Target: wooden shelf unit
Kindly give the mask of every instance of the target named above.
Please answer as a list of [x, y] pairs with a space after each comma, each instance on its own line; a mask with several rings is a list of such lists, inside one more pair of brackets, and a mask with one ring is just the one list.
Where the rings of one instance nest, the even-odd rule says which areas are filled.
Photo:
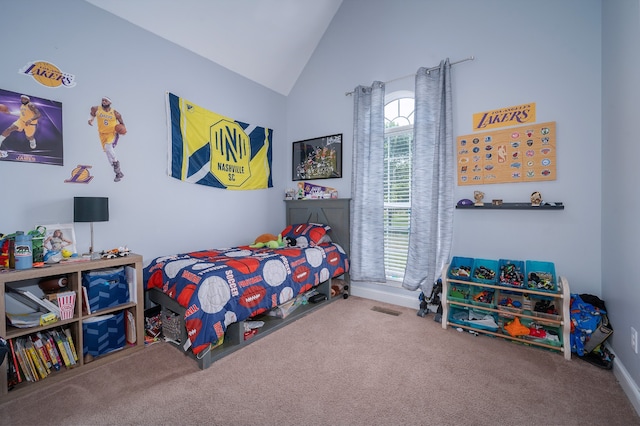
[[[571, 360], [570, 339], [570, 296], [569, 283], [565, 277], [558, 277], [558, 292], [532, 290], [518, 287], [514, 287], [447, 278], [450, 265], [446, 265], [443, 274], [444, 280], [441, 299], [443, 311], [441, 325], [445, 329], [449, 326], [469, 331], [488, 335], [543, 348], [561, 352], [567, 360]], [[451, 306], [463, 309], [470, 309], [490, 313], [496, 316], [501, 316], [506, 319], [516, 317], [538, 322], [541, 324], [554, 326], [561, 330], [562, 344], [557, 346], [534, 340], [518, 337], [513, 337], [500, 329], [494, 331], [450, 321]], [[539, 296], [556, 301], [555, 305], [559, 314], [555, 319], [553, 315], [543, 316], [530, 310], [509, 310], [501, 309], [497, 302], [502, 295], [513, 295], [511, 294], [521, 295], [522, 297]], [[494, 291], [494, 299], [497, 303], [489, 304], [474, 304], [471, 300], [467, 303], [457, 300], [450, 300], [450, 286], [452, 285], [458, 284], [478, 289], [490, 289]]]
[[[7, 359], [0, 367], [0, 400], [12, 399], [24, 394], [37, 387], [55, 384], [68, 375], [87, 370], [131, 353], [130, 351], [144, 349], [144, 300], [142, 275], [143, 259], [141, 255], [132, 254], [119, 258], [80, 261], [63, 261], [58, 264], [24, 270], [0, 270], [0, 335], [8, 340], [51, 329], [70, 328], [78, 356], [77, 366], [69, 369], [63, 368], [36, 382], [28, 382], [24, 380], [9, 392], [7, 378]], [[55, 277], [65, 275], [68, 280], [67, 289], [76, 292], [76, 301], [73, 319], [61, 320], [42, 326], [23, 328], [14, 327], [7, 323], [5, 294], [6, 286], [10, 284], [27, 285], [36, 285], [41, 278]], [[104, 309], [88, 315], [83, 315], [82, 306], [82, 274], [86, 272], [123, 266], [134, 267], [135, 293], [129, 295], [130, 301], [115, 307]], [[136, 344], [125, 344], [124, 348], [95, 358], [92, 362], [85, 364], [83, 357], [83, 321], [96, 316], [116, 313], [129, 310], [135, 318]], [[10, 351], [7, 357], [12, 356]]]

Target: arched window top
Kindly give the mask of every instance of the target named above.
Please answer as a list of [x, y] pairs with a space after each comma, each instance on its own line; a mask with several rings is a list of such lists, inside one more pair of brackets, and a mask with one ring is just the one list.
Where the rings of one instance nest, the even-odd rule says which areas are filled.
[[414, 122], [414, 115], [415, 105], [413, 92], [407, 91], [398, 91], [391, 93], [385, 97], [384, 118], [385, 116], [385, 128], [392, 128], [408, 126], [413, 126]]

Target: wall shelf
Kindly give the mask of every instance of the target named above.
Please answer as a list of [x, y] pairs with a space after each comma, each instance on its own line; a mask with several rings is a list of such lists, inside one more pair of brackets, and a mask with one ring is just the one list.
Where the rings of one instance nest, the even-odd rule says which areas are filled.
[[532, 206], [531, 203], [522, 202], [520, 203], [504, 203], [500, 205], [494, 205], [491, 203], [485, 203], [481, 206], [471, 205], [456, 205], [456, 209], [476, 209], [480, 210], [484, 209], [507, 210], [563, 210], [564, 206], [562, 202], [556, 202], [551, 205], [547, 204], [539, 206]]

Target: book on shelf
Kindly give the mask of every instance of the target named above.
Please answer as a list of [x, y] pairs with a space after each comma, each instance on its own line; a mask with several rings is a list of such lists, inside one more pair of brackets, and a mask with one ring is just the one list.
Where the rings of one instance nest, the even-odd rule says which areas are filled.
[[[69, 353], [66, 348], [64, 342], [58, 331], [52, 331], [54, 341], [55, 341], [60, 355], [64, 364], [67, 368], [71, 368], [75, 363], [74, 357], [69, 358]], [[73, 359], [73, 364], [72, 362]]]
[[46, 299], [39, 298], [35, 295], [29, 291], [9, 286], [5, 287], [10, 293], [16, 295], [20, 295], [15, 299], [25, 304], [35, 310], [40, 310], [46, 313], [51, 312], [55, 314], [59, 317], [60, 315], [60, 310], [58, 306]]
[[53, 365], [48, 354], [45, 350], [44, 344], [37, 334], [29, 336], [36, 350], [37, 355], [39, 356], [39, 360], [43, 365], [47, 375], [50, 374], [52, 366]]
[[11, 356], [13, 361], [14, 367], [15, 365], [16, 376], [18, 383], [22, 382], [22, 375], [20, 374], [20, 370], [17, 356], [15, 350], [13, 339], [9, 339], [9, 344], [11, 352]]
[[25, 328], [36, 327], [40, 325], [40, 320], [43, 313], [39, 311], [38, 312], [28, 313], [22, 313], [16, 314], [8, 312], [5, 313], [6, 316], [10, 325], [17, 328]]
[[46, 378], [49, 373], [46, 368], [42, 363], [36, 350], [33, 344], [30, 339], [25, 338], [24, 343], [28, 357], [34, 368], [37, 380], [42, 380], [40, 379]]
[[88, 315], [92, 313], [90, 307], [87, 290], [85, 286], [82, 286], [82, 301], [83, 299], [82, 307], [83, 315]]
[[64, 331], [67, 337], [73, 358], [77, 361], [78, 361], [78, 353], [77, 353], [73, 339], [70, 328], [66, 328]]

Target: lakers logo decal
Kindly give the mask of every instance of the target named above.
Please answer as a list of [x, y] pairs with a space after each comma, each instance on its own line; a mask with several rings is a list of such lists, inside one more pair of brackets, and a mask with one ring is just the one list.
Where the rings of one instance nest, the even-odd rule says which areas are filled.
[[89, 168], [90, 170], [91, 166], [85, 165], [78, 165], [71, 173], [71, 177], [63, 182], [68, 183], [81, 183], [88, 184], [94, 177], [90, 175]]
[[37, 82], [44, 86], [55, 88], [62, 86], [69, 88], [74, 87], [76, 84], [74, 75], [63, 72], [55, 65], [45, 61], [34, 61], [26, 64], [19, 72], [21, 74], [32, 76]]

